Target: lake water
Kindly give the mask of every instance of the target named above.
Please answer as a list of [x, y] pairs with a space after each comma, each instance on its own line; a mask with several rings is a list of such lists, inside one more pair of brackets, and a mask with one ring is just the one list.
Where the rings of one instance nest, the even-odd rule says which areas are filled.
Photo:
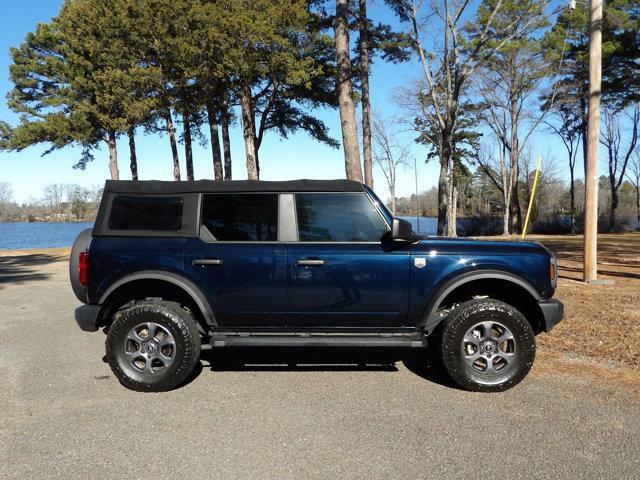
[[76, 237], [82, 230], [93, 227], [93, 222], [18, 222], [6, 223], [0, 222], [0, 250], [13, 249], [49, 248], [71, 246]]
[[[93, 226], [93, 222], [24, 222], [4, 223], [0, 222], [0, 250], [64, 247], [71, 246], [79, 233], [83, 230]], [[415, 232], [424, 235], [435, 235], [437, 223], [436, 218], [426, 217], [419, 217], [419, 221], [416, 217], [400, 217], [406, 219], [412, 223]]]
[[411, 223], [413, 227], [413, 231], [418, 234], [425, 236], [435, 236], [437, 233], [437, 218], [433, 217], [415, 217], [401, 216], [398, 218], [402, 218], [407, 220]]

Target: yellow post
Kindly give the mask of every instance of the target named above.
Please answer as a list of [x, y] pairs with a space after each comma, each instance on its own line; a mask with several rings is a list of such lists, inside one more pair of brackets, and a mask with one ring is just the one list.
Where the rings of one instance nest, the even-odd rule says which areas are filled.
[[536, 190], [539, 176], [540, 172], [542, 158], [540, 155], [538, 158], [533, 185], [526, 216], [524, 227], [521, 235], [521, 239], [525, 238], [530, 218], [531, 211]]

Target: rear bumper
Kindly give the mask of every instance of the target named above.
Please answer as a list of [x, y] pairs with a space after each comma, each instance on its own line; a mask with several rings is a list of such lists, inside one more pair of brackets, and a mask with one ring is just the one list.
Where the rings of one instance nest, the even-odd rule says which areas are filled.
[[94, 332], [98, 330], [98, 319], [101, 307], [97, 305], [89, 305], [85, 304], [80, 306], [75, 309], [75, 319], [79, 327], [84, 331]]
[[564, 311], [564, 307], [562, 303], [558, 300], [554, 299], [539, 301], [538, 304], [541, 310], [543, 315], [544, 323], [543, 327], [545, 332], [549, 332], [552, 328], [562, 320]]

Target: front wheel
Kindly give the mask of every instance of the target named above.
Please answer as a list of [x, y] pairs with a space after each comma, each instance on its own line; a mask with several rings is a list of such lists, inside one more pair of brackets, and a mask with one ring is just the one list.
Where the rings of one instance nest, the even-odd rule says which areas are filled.
[[106, 342], [107, 359], [112, 370], [122, 385], [132, 390], [154, 392], [170, 390], [184, 381], [193, 370], [199, 358], [201, 346], [200, 339], [196, 324], [192, 316], [178, 305], [170, 302], [147, 301], [139, 303], [117, 312], [109, 329]]
[[536, 347], [534, 334], [530, 324], [518, 310], [503, 302], [490, 299], [478, 299], [466, 302], [454, 310], [442, 329], [441, 350], [442, 361], [446, 370], [456, 383], [467, 390], [490, 392], [504, 391], [516, 385], [527, 375], [533, 364]]

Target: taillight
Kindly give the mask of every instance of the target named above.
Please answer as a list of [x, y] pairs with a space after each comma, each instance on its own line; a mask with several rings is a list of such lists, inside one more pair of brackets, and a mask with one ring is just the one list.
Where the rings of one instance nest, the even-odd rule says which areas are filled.
[[88, 286], [89, 280], [89, 256], [88, 252], [82, 252], [79, 254], [78, 275], [79, 283], [84, 287]]
[[557, 284], [558, 276], [557, 265], [557, 261], [555, 257], [552, 257], [550, 261], [550, 278], [551, 284], [553, 288], [556, 288]]

